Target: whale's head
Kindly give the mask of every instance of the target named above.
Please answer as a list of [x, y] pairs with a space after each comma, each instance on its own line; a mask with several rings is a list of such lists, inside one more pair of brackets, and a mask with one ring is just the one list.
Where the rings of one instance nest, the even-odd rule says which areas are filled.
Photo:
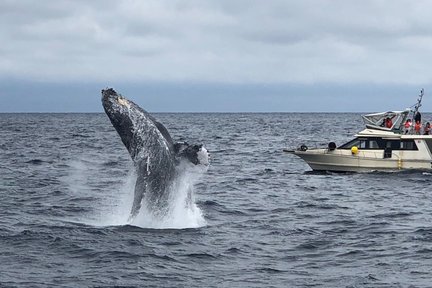
[[118, 94], [113, 88], [102, 89], [102, 101], [103, 107], [106, 113], [111, 121], [121, 122], [125, 118], [130, 118], [130, 113], [134, 108], [138, 107], [137, 105]]
[[130, 101], [118, 94], [113, 88], [109, 88], [102, 90], [102, 105], [107, 115], [120, 137], [129, 152], [131, 152], [133, 137], [134, 129], [134, 123], [133, 119], [139, 116], [133, 114], [138, 114], [140, 108], [134, 102]]
[[133, 160], [139, 151], [136, 150], [143, 138], [153, 137], [153, 139], [160, 139], [170, 151], [173, 147], [173, 142], [171, 137], [166, 128], [147, 112], [132, 101], [129, 100], [124, 97], [111, 88], [102, 89], [102, 102], [104, 109], [112, 124], [118, 133], [123, 143], [128, 150]]

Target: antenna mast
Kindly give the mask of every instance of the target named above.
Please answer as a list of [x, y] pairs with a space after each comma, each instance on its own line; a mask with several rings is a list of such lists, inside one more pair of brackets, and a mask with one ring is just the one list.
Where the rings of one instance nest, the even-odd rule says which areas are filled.
[[411, 134], [413, 130], [415, 125], [415, 121], [414, 119], [416, 118], [418, 111], [421, 106], [421, 102], [424, 94], [424, 89], [422, 88], [420, 92], [419, 96], [417, 100], [417, 102], [414, 107], [414, 110], [410, 110], [413, 112], [413, 120], [412, 124], [409, 129], [409, 133]]
[[423, 98], [424, 93], [424, 89], [422, 88], [420, 92], [419, 97], [416, 104], [414, 108], [414, 115], [417, 114], [418, 111], [421, 106], [422, 96]]

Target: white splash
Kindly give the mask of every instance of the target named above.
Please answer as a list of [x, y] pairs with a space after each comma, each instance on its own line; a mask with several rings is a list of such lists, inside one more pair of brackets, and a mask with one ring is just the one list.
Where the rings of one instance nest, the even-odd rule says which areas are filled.
[[168, 212], [165, 216], [157, 216], [146, 208], [146, 204], [142, 205], [140, 212], [130, 224], [145, 228], [164, 229], [170, 228], [171, 229], [196, 228], [205, 226], [206, 224], [203, 214], [200, 208], [196, 205], [194, 193], [194, 186], [201, 177], [203, 173], [207, 170], [207, 167], [200, 165], [196, 166], [189, 163], [181, 163], [177, 168], [179, 172], [178, 176], [171, 187]]
[[93, 212], [66, 219], [68, 221], [76, 222], [94, 226], [106, 226], [131, 225], [138, 226], [143, 228], [164, 229], [173, 229], [196, 228], [205, 226], [206, 224], [202, 211], [196, 204], [193, 190], [195, 185], [207, 169], [207, 166], [201, 165], [196, 166], [190, 163], [181, 163], [177, 168], [179, 172], [171, 188], [170, 195], [168, 213], [162, 217], [156, 216], [151, 212], [145, 209], [146, 205], [142, 205], [140, 213], [129, 223], [129, 218], [134, 196], [135, 183], [137, 177], [133, 167], [129, 167], [130, 172], [116, 184], [112, 185], [108, 188], [101, 190], [96, 188], [102, 179], [98, 176], [98, 172], [103, 171], [107, 167], [101, 167], [99, 163], [91, 162], [83, 160], [77, 160], [70, 163], [71, 168], [70, 175], [62, 180], [69, 186], [69, 192], [73, 198], [79, 198], [91, 195], [100, 199], [93, 203], [86, 203], [86, 206], [93, 206]]
[[128, 220], [130, 211], [132, 206], [134, 195], [134, 189], [137, 176], [132, 166], [130, 171], [126, 177], [120, 182], [118, 186], [111, 187], [109, 193], [109, 197], [105, 198], [105, 201], [102, 202], [102, 206], [99, 215], [98, 219], [99, 225], [105, 226], [118, 225], [124, 225], [128, 224]]
[[203, 145], [197, 153], [197, 157], [199, 161], [200, 164], [208, 166], [210, 163], [210, 158], [209, 154], [207, 150]]

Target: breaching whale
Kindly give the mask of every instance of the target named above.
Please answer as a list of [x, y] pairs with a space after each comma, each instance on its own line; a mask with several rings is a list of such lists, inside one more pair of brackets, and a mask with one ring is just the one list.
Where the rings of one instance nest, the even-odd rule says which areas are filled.
[[130, 221], [138, 214], [145, 198], [145, 205], [147, 205], [147, 209], [156, 215], [162, 215], [167, 212], [169, 197], [174, 180], [178, 171], [176, 169], [181, 161], [185, 160], [196, 165], [209, 165], [209, 160], [207, 150], [201, 145], [190, 145], [185, 142], [174, 143], [167, 129], [151, 115], [132, 101], [127, 99], [111, 88], [102, 89], [102, 104], [106, 113], [128, 151], [131, 157], [135, 167], [137, 176], [134, 193], [134, 198], [129, 218]]

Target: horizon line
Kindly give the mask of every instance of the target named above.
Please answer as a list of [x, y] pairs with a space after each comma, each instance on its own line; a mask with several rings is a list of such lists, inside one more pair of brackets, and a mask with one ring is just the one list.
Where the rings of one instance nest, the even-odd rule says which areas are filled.
[[[167, 111], [147, 111], [148, 113], [163, 114], [264, 114], [281, 113], [316, 114], [356, 114], [371, 113], [380, 112], [375, 111], [344, 111], [346, 112], [340, 111], [205, 111], [201, 112], [197, 111], [177, 111], [173, 112]], [[7, 112], [5, 111], [0, 111], [0, 114], [106, 114], [102, 111], [94, 112], [76, 112], [78, 111], [61, 112], [27, 111], [28, 112], [20, 111]], [[428, 111], [424, 111], [420, 113], [432, 113]], [[386, 111], [381, 111], [382, 112]]]

